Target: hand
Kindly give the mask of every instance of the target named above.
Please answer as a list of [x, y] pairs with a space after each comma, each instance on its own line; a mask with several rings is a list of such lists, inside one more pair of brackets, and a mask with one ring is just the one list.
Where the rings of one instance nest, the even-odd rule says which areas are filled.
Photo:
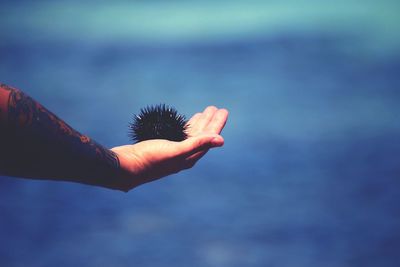
[[153, 181], [162, 177], [193, 167], [198, 160], [207, 153], [210, 148], [219, 147], [224, 144], [224, 139], [219, 135], [224, 127], [228, 117], [228, 111], [225, 109], [219, 109], [213, 106], [209, 106], [201, 113], [195, 114], [188, 122], [188, 138], [182, 142], [177, 142], [159, 139], [143, 141], [133, 145], [128, 145], [116, 147], [111, 149], [118, 156], [120, 163], [120, 167], [123, 172], [121, 176], [121, 190], [128, 191], [134, 187], [147, 182]]

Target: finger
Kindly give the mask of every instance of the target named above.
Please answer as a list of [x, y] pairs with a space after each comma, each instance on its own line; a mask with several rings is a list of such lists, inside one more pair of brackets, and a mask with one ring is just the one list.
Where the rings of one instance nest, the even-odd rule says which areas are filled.
[[190, 163], [191, 162], [196, 162], [204, 156], [209, 150], [210, 149], [204, 149], [206, 150], [202, 150], [195, 153], [191, 155], [187, 158], [186, 157], [186, 161]]
[[202, 114], [203, 113], [199, 112], [195, 114], [191, 117], [191, 118], [187, 123], [188, 125], [192, 125], [196, 124], [196, 123], [198, 120], [202, 115]]
[[185, 164], [185, 169], [187, 169], [193, 167], [197, 162], [198, 161], [208, 152], [208, 149], [203, 151], [198, 152], [186, 159]]
[[186, 125], [187, 125], [187, 131], [189, 135], [189, 136], [193, 136], [193, 133], [194, 127], [199, 119], [202, 115], [202, 113], [196, 113], [196, 114], [192, 116], [192, 118], [188, 121]]
[[229, 114], [227, 110], [225, 109], [219, 109], [214, 115], [212, 119], [205, 129], [205, 132], [209, 133], [213, 133], [218, 134], [221, 132], [225, 125]]
[[197, 120], [195, 125], [193, 125], [193, 129], [192, 129], [194, 134], [197, 134], [202, 132], [211, 120], [218, 109], [214, 106], [208, 106], [203, 112], [201, 116]]
[[218, 147], [223, 145], [224, 143], [224, 139], [219, 135], [213, 135], [207, 134], [209, 135], [201, 135], [194, 137], [189, 138], [181, 142], [177, 143], [177, 145], [176, 156], [180, 157], [187, 158], [196, 153], [202, 151], [215, 147]]

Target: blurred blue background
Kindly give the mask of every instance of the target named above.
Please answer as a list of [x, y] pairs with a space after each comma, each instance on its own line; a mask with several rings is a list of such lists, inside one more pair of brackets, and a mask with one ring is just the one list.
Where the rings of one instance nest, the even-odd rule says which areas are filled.
[[224, 148], [212, 151], [192, 169], [153, 183], [141, 186], [127, 194], [78, 184], [36, 181], [4, 177], [0, 178], [0, 266], [181, 266], [220, 267], [265, 266], [296, 267], [398, 266], [400, 259], [400, 72], [399, 1], [320, 1], [314, 0], [278, 1], [181, 1], [170, 1], [56, 1], [1, 1], [0, 6], [0, 82], [22, 89], [77, 129], [109, 147], [128, 143], [127, 126], [133, 114], [146, 105], [166, 102], [189, 116], [211, 104], [230, 109], [230, 119], [223, 133], [226, 140]]

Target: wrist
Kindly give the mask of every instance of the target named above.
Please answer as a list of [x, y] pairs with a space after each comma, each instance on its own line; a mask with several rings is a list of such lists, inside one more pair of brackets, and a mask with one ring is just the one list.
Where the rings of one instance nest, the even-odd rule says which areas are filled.
[[138, 172], [139, 168], [137, 167], [136, 160], [132, 158], [132, 155], [128, 156], [120, 151], [118, 150], [122, 147], [116, 147], [109, 150], [114, 155], [118, 162], [118, 167], [115, 172], [111, 179], [106, 180], [103, 186], [112, 189], [120, 190], [126, 192], [139, 185], [143, 183], [142, 180], [143, 180]]

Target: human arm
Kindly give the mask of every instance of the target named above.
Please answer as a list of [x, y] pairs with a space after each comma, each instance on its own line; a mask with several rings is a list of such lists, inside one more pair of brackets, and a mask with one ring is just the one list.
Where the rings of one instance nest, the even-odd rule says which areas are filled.
[[194, 116], [190, 122], [189, 138], [181, 142], [174, 142], [163, 140], [144, 141], [134, 145], [129, 145], [108, 149], [99, 144], [89, 137], [80, 133], [20, 90], [4, 85], [0, 85], [0, 174], [4, 175], [31, 178], [70, 181], [106, 187], [126, 191], [139, 185], [179, 171], [191, 166], [211, 148], [223, 145], [223, 139], [219, 134], [227, 120], [227, 110], [219, 110], [214, 107], [209, 107], [205, 111]]

